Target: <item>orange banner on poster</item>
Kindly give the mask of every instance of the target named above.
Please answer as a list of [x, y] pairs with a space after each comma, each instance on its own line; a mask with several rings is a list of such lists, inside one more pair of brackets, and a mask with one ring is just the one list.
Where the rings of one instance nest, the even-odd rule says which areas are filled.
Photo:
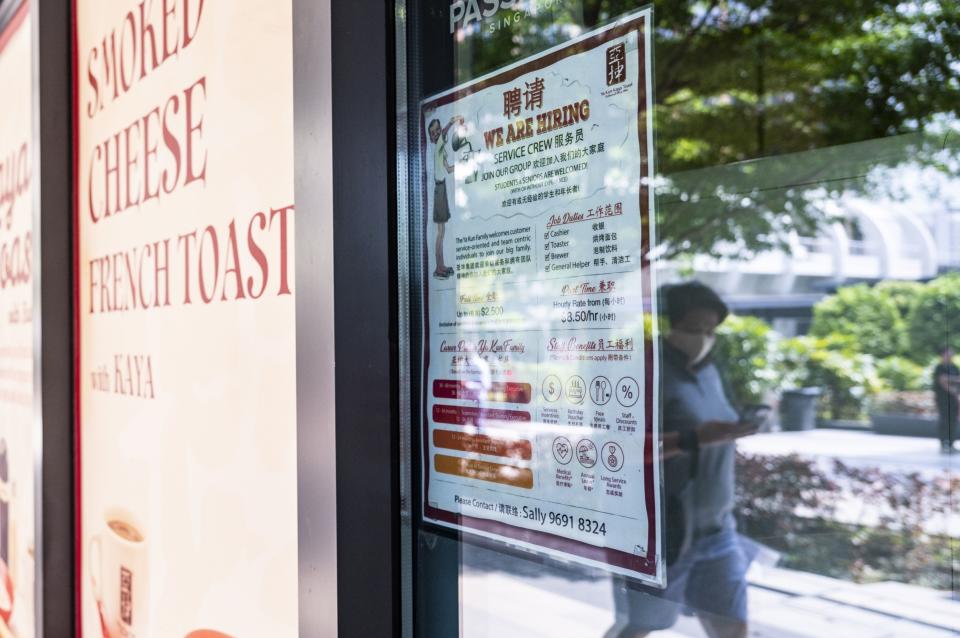
[[435, 458], [435, 469], [439, 473], [479, 480], [527, 489], [531, 489], [533, 485], [533, 473], [528, 469], [473, 459], [469, 459], [438, 454]]

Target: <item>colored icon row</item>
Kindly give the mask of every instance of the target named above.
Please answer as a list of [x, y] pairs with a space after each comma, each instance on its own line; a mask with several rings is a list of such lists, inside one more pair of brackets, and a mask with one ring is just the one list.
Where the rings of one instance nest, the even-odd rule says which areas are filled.
[[618, 443], [612, 442], [604, 443], [599, 449], [591, 439], [581, 439], [574, 446], [567, 437], [560, 436], [554, 439], [552, 447], [555, 460], [562, 465], [567, 465], [575, 458], [582, 467], [589, 469], [594, 468], [599, 460], [608, 471], [619, 472], [624, 462], [624, 451]]
[[584, 403], [587, 397], [596, 405], [606, 405], [614, 396], [619, 404], [624, 407], [630, 407], [636, 404], [639, 398], [639, 385], [633, 377], [622, 377], [614, 387], [606, 376], [599, 375], [594, 377], [588, 386], [583, 377], [576, 375], [570, 376], [564, 384], [559, 376], [551, 374], [546, 377], [542, 384], [542, 396], [548, 402], [553, 403], [565, 396], [568, 402], [577, 405]]

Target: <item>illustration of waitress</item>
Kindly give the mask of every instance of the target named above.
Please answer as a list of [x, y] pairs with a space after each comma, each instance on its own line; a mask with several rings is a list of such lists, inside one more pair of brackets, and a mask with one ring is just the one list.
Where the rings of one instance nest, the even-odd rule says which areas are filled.
[[440, 279], [446, 279], [452, 276], [455, 272], [453, 268], [446, 266], [443, 254], [443, 245], [445, 233], [445, 225], [451, 218], [446, 186], [447, 175], [454, 173], [455, 166], [449, 162], [446, 144], [448, 131], [456, 123], [464, 124], [464, 118], [460, 116], [453, 116], [445, 127], [441, 127], [439, 119], [433, 119], [428, 126], [429, 139], [434, 145], [434, 189], [433, 220], [437, 225], [437, 232], [435, 246], [436, 269], [432, 272], [434, 277]]

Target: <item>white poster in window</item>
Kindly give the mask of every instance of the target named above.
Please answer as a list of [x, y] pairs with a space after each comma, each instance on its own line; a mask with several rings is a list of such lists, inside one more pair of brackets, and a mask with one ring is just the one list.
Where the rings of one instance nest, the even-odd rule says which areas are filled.
[[665, 582], [659, 531], [660, 481], [655, 387], [657, 362], [654, 336], [645, 332], [644, 309], [656, 312], [648, 253], [655, 240], [653, 197], [649, 182], [652, 120], [649, 11], [643, 11], [486, 76], [423, 101], [421, 150], [423, 172], [425, 291], [422, 450], [424, 519], [574, 560], [657, 584]]

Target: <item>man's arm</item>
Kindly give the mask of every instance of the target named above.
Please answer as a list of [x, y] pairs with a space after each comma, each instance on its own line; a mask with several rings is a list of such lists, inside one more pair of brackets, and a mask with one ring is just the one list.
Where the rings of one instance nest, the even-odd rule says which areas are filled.
[[949, 391], [949, 375], [945, 373], [942, 373], [937, 376], [937, 382], [940, 387], [944, 390]]
[[[725, 443], [757, 433], [758, 427], [755, 423], [748, 423], [717, 421], [709, 421], [697, 427], [695, 431], [698, 444], [701, 448]], [[672, 431], [663, 433], [661, 438], [664, 460], [686, 453], [681, 447], [680, 432]]]
[[946, 392], [955, 396], [960, 395], [960, 388], [958, 388], [956, 380], [951, 384], [952, 375], [947, 373], [943, 373], [937, 376], [937, 384]]

